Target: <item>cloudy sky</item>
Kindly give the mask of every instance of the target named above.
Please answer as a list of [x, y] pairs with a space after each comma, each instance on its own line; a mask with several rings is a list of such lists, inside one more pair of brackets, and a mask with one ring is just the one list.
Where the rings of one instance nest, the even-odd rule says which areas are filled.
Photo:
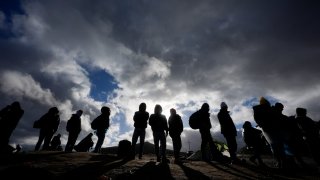
[[[320, 70], [320, 14], [318, 2], [314, 1], [288, 0], [274, 0], [262, 1], [246, 0], [242, 1], [232, 0], [160, 0], [96, 0], [92, 1], [82, 0], [34, 0], [30, 1], [2, 0], [0, 4], [0, 104], [2, 108], [16, 100], [20, 101], [25, 112], [10, 140], [11, 145], [19, 144], [33, 149], [39, 134], [38, 129], [33, 129], [32, 124], [52, 106], [57, 106], [61, 112], [61, 122], [58, 132], [63, 135], [62, 144], [66, 143], [67, 133], [65, 129], [66, 121], [79, 109], [85, 110], [82, 119], [82, 130], [78, 141], [92, 131], [89, 124], [100, 112], [101, 106], [109, 106], [111, 110], [111, 126], [107, 133], [103, 147], [113, 146], [123, 139], [131, 140], [133, 129], [133, 115], [141, 102], [147, 103], [147, 112], [153, 113], [155, 104], [160, 104], [164, 110], [164, 114], [168, 117], [170, 108], [175, 108], [182, 117], [185, 129], [182, 135], [183, 151], [199, 149], [200, 136], [198, 131], [190, 129], [188, 122], [189, 115], [200, 108], [203, 102], [207, 102], [210, 106], [213, 138], [223, 141], [217, 116], [222, 100], [227, 103], [233, 119], [239, 130], [238, 141], [240, 148], [243, 144], [241, 137], [241, 127], [244, 121], [250, 121], [254, 124], [252, 113], [252, 106], [258, 103], [259, 97], [264, 96], [273, 103], [279, 101], [285, 105], [284, 114], [294, 116], [296, 107], [308, 108], [308, 115], [316, 121], [320, 120]], [[153, 142], [151, 128], [148, 126], [146, 141]], [[172, 141], [168, 136], [167, 143], [170, 149]]]

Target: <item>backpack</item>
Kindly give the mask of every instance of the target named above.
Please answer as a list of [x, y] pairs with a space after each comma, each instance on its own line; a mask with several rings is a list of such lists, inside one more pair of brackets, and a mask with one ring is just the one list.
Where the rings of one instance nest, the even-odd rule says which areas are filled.
[[91, 123], [91, 127], [93, 130], [97, 130], [99, 122], [98, 124], [98, 118], [94, 119]]
[[189, 126], [193, 129], [199, 129], [200, 125], [199, 120], [199, 112], [197, 111], [193, 113], [189, 118]]

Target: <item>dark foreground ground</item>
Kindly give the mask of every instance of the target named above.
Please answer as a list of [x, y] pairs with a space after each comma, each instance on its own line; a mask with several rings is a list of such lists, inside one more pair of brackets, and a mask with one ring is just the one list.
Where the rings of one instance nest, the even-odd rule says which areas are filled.
[[[213, 161], [209, 162], [184, 160], [182, 164], [178, 165], [172, 163], [164, 164], [156, 162], [153, 155], [145, 155], [142, 160], [136, 159], [137, 160], [126, 161], [117, 158], [113, 155], [73, 152], [74, 153], [56, 152], [33, 152], [25, 154], [15, 154], [8, 156], [1, 155], [0, 161], [0, 180], [11, 179], [54, 179], [86, 179], [90, 180], [105, 179], [160, 179], [247, 179], [292, 179], [290, 180], [303, 179], [307, 180], [316, 179], [320, 179], [320, 168], [310, 159], [305, 159], [308, 164], [309, 168], [293, 167], [287, 170], [281, 170], [274, 168], [272, 158], [268, 156], [264, 156], [264, 161], [270, 167], [261, 167], [249, 162], [241, 164], [224, 164]], [[247, 156], [242, 155], [241, 158], [247, 159]]]

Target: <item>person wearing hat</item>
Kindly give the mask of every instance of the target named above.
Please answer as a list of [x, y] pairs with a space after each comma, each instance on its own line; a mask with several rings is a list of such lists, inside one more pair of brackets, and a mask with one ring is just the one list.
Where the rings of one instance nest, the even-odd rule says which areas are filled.
[[221, 108], [217, 116], [220, 124], [221, 130], [221, 134], [223, 134], [227, 142], [227, 147], [228, 145], [231, 161], [233, 163], [238, 163], [241, 161], [236, 157], [237, 145], [236, 139], [237, 133], [236, 128], [230, 115], [229, 114], [228, 107], [226, 103], [225, 102], [221, 102], [220, 106]]

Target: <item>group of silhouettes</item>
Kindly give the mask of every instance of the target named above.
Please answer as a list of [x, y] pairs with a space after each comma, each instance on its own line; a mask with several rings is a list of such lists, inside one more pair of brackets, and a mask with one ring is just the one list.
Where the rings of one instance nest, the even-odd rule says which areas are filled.
[[[287, 116], [282, 113], [284, 106], [279, 102], [272, 106], [268, 100], [261, 96], [260, 104], [253, 106], [253, 118], [259, 128], [253, 127], [250, 121], [246, 121], [243, 125], [243, 137], [247, 147], [253, 149], [253, 154], [249, 160], [255, 163], [258, 161], [259, 165], [264, 165], [261, 156], [263, 149], [267, 143], [270, 147], [270, 149], [277, 163], [276, 166], [280, 168], [288, 166], [291, 162], [288, 161], [288, 157], [292, 157], [304, 167], [305, 164], [302, 158], [304, 147], [308, 147], [308, 151], [316, 162], [320, 165], [320, 149], [319, 122], [314, 121], [307, 116], [307, 110], [303, 108], [297, 108], [295, 116]], [[181, 138], [181, 134], [184, 128], [181, 117], [174, 108], [170, 109], [170, 116], [167, 121], [166, 116], [162, 114], [162, 107], [158, 103], [154, 108], [154, 113], [150, 115], [146, 110], [146, 103], [142, 102], [139, 106], [139, 110], [135, 112], [133, 117], [134, 125], [134, 130], [128, 157], [133, 160], [137, 153], [140, 160], [142, 158], [147, 125], [151, 126], [154, 142], [156, 158], [158, 162], [168, 162], [166, 155], [166, 137], [169, 135], [172, 139], [175, 163], [181, 163], [180, 152], [182, 147]], [[244, 162], [237, 158], [237, 143], [236, 138], [237, 134], [237, 130], [228, 110], [228, 106], [225, 102], [221, 102], [220, 106], [220, 110], [217, 116], [220, 124], [221, 132], [225, 138], [230, 156], [227, 158], [219, 151], [212, 137], [211, 133], [210, 108], [208, 103], [203, 103], [200, 109], [194, 112], [192, 116], [196, 118], [196, 128], [190, 125], [193, 129], [199, 129], [201, 137], [201, 153], [203, 161], [209, 161], [213, 160], [221, 162], [241, 163]], [[62, 150], [61, 143], [61, 134], [53, 135], [57, 132], [60, 122], [60, 117], [58, 107], [51, 107], [40, 119], [34, 122], [33, 127], [40, 129], [39, 138], [35, 147], [35, 151], [39, 151], [42, 144], [42, 150]], [[1, 152], [6, 152], [11, 134], [16, 127], [20, 119], [24, 115], [24, 110], [20, 107], [20, 103], [16, 101], [2, 109], [0, 112], [0, 118], [2, 126], [0, 133], [0, 142]], [[93, 133], [90, 133], [76, 145], [76, 142], [81, 131], [81, 117], [84, 111], [78, 110], [67, 122], [66, 129], [69, 134], [66, 146], [64, 151], [68, 152], [77, 151], [87, 152], [92, 148], [94, 144], [92, 140]], [[101, 114], [91, 122], [91, 126], [98, 138], [96, 145], [93, 152], [100, 153], [105, 137], [107, 131], [110, 125], [110, 107], [103, 106], [101, 109]], [[136, 153], [136, 146], [138, 138], [140, 141], [139, 152]]]
[[260, 104], [253, 106], [253, 113], [254, 119], [258, 126], [260, 127], [261, 131], [253, 127], [249, 121], [245, 122], [243, 126], [244, 130], [244, 139], [247, 145], [254, 149], [254, 155], [249, 159], [252, 161], [258, 160], [261, 165], [263, 163], [260, 157], [262, 144], [259, 137], [262, 133], [267, 142], [270, 146], [271, 150], [276, 161], [276, 167], [281, 168], [286, 168], [291, 167], [294, 165], [299, 165], [303, 167], [307, 166], [302, 157], [302, 156], [307, 154], [311, 156], [318, 165], [320, 165], [320, 137], [319, 132], [320, 126], [319, 122], [313, 120], [307, 116], [307, 109], [299, 107], [296, 110], [295, 115], [289, 116], [283, 114], [284, 105], [278, 101], [273, 107], [266, 98], [262, 97], [260, 99]]

